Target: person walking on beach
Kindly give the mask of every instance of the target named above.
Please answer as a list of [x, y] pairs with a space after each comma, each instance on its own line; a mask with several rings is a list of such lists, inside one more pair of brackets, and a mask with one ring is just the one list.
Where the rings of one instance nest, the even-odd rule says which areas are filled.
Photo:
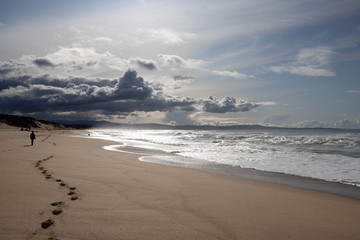
[[31, 145], [33, 145], [33, 143], [36, 138], [34, 131], [32, 131], [31, 135], [30, 133]]

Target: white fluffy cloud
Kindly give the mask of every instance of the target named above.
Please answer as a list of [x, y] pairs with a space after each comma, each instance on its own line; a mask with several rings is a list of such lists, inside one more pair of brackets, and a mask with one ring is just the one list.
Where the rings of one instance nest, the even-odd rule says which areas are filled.
[[309, 120], [293, 124], [288, 125], [289, 127], [306, 128], [334, 128], [353, 129], [360, 129], [360, 119], [342, 119], [336, 122], [330, 122], [313, 120]]
[[294, 114], [292, 113], [276, 113], [278, 114], [273, 114], [268, 116], [263, 119], [262, 123], [270, 125], [280, 125], [284, 124], [284, 122], [288, 120]]
[[139, 43], [143, 43], [144, 41], [149, 42], [159, 42], [171, 45], [185, 43], [191, 40], [196, 39], [196, 34], [192, 33], [182, 32], [178, 32], [173, 30], [161, 28], [159, 29], [145, 29], [141, 28], [137, 30], [137, 33], [139, 37], [137, 41]]
[[244, 112], [249, 111], [259, 106], [259, 104], [253, 102], [249, 102], [244, 100], [237, 101], [235, 98], [227, 96], [219, 101], [215, 97], [211, 96], [210, 96], [208, 100], [204, 100], [203, 103], [203, 111], [206, 112], [216, 113], [237, 112]]
[[192, 69], [198, 69], [204, 66], [206, 63], [205, 61], [197, 59], [185, 59], [179, 56], [175, 55], [163, 54], [159, 54], [158, 57], [162, 65], [172, 67], [180, 67]]
[[248, 79], [255, 78], [255, 76], [253, 75], [248, 75], [240, 73], [236, 71], [220, 71], [216, 70], [211, 72], [213, 73], [213, 74], [221, 76], [234, 78], [244, 80], [244, 79]]
[[336, 53], [329, 47], [320, 46], [313, 48], [304, 48], [299, 50], [296, 56], [294, 61], [277, 66], [273, 66], [268, 69], [276, 73], [289, 73], [297, 75], [318, 77], [322, 76], [323, 77], [332, 77], [336, 75], [336, 73], [328, 69], [326, 69], [331, 61], [331, 57]]
[[360, 119], [343, 119], [341, 120], [337, 122], [336, 121], [335, 127], [341, 128], [356, 129], [360, 129]]
[[70, 75], [81, 77], [92, 77], [96, 76], [107, 77], [117, 77], [128, 69], [140, 68], [152, 71], [158, 70], [158, 65], [156, 61], [149, 59], [136, 58], [126, 59], [120, 58], [108, 52], [100, 53], [91, 48], [71, 47], [61, 47], [56, 51], [48, 54], [42, 57], [37, 57], [33, 55], [25, 55], [18, 59], [7, 62], [0, 62], [0, 73], [4, 73], [6, 72], [18, 76], [19, 74], [40, 75], [48, 74], [60, 77], [67, 77]]
[[56, 65], [60, 67], [65, 68], [69, 71], [70, 70], [81, 70], [85, 68], [88, 71], [105, 67], [113, 69], [122, 70], [126, 69], [129, 64], [129, 60], [125, 59], [120, 59], [108, 52], [103, 53], [99, 53], [94, 50], [95, 49], [87, 48], [74, 47], [70, 48], [62, 47], [57, 51], [52, 53], [45, 56], [45, 59], [47, 59]]

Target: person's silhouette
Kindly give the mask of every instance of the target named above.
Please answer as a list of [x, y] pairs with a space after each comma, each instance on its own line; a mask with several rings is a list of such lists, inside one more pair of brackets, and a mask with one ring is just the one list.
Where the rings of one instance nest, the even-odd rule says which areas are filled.
[[36, 138], [34, 131], [32, 131], [31, 135], [30, 133], [31, 145], [33, 145], [34, 141]]

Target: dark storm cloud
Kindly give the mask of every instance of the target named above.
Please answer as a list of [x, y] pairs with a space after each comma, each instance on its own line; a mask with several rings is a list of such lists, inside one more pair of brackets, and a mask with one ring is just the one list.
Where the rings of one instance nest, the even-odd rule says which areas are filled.
[[[159, 83], [148, 83], [133, 70], [128, 70], [120, 79], [108, 79], [98, 78], [92, 79], [84, 77], [72, 77], [62, 78], [51, 75], [39, 75], [39, 70], [46, 68], [61, 67], [61, 64], [55, 65], [45, 58], [38, 58], [27, 62], [18, 61], [0, 62], [0, 112], [7, 113], [18, 113], [36, 116], [46, 115], [55, 119], [70, 119], [76, 117], [92, 119], [106, 119], [114, 116], [122, 118], [138, 112], [152, 112], [156, 111], [167, 112], [186, 112], [199, 111], [198, 107], [202, 105], [203, 111], [217, 113], [248, 111], [257, 106], [257, 104], [241, 101], [237, 103], [235, 99], [228, 97], [218, 102], [213, 96], [206, 100], [196, 100], [192, 98], [183, 98], [171, 96], [165, 92], [164, 85]], [[176, 75], [172, 77], [179, 86], [192, 83], [194, 79], [190, 76]], [[140, 59], [136, 59], [136, 64], [149, 70], [156, 70], [157, 66], [155, 62]], [[183, 61], [179, 56], [165, 56], [169, 63], [182, 63]], [[34, 64], [37, 68], [34, 71]]]
[[146, 60], [140, 59], [139, 58], [131, 61], [135, 62], [141, 67], [150, 71], [152, 71], [157, 70], [157, 66], [156, 62], [150, 60]]
[[115, 80], [101, 79], [90, 79], [82, 78], [78, 77], [78, 78], [73, 77], [65, 79], [62, 79], [54, 78], [48, 75], [44, 75], [43, 77], [39, 77], [31, 79], [31, 84], [38, 84], [57, 87], [65, 87], [69, 84], [72, 83], [76, 85], [86, 84], [91, 86], [104, 87], [106, 86], [113, 87], [118, 83], [118, 80], [114, 79]]
[[261, 105], [255, 103], [244, 101], [242, 100], [238, 102], [235, 98], [231, 97], [226, 97], [219, 101], [215, 98], [211, 96], [210, 96], [208, 100], [204, 100], [203, 103], [203, 111], [207, 112], [216, 113], [237, 112], [244, 112], [249, 111], [259, 106]]
[[138, 77], [136, 71], [129, 70], [118, 80], [101, 79], [91, 80], [84, 78], [76, 78], [58, 79], [47, 75], [40, 77], [23, 76], [8, 78], [0, 75], [0, 111], [10, 113], [16, 112], [36, 114], [45, 112], [50, 115], [65, 112], [76, 112], [80, 114], [85, 114], [88, 112], [95, 112], [105, 115], [118, 115], [125, 116], [137, 111], [171, 111], [175, 110], [190, 111], [194, 110], [195, 100], [188, 98], [183, 99], [170, 96], [166, 96], [155, 91], [142, 77]]
[[0, 73], [0, 90], [11, 88], [21, 85], [26, 86], [28, 86], [27, 81], [30, 77], [30, 76], [13, 77], [5, 78], [4, 79], [3, 74]]
[[9, 62], [0, 62], [0, 77], [4, 75], [6, 75], [16, 70], [16, 64]]
[[29, 87], [36, 84], [39, 85], [58, 87], [63, 88], [67, 86], [68, 84], [72, 83], [76, 85], [85, 84], [93, 86], [102, 87], [108, 86], [109, 87], [113, 87], [119, 82], [115, 78], [114, 80], [102, 79], [94, 79], [78, 78], [72, 77], [65, 79], [61, 79], [53, 77], [49, 75], [44, 75], [40, 77], [33, 77], [29, 75], [20, 76], [14, 77], [4, 77], [4, 75], [0, 73], [0, 90], [5, 89], [12, 87], [20, 86]]
[[5, 75], [13, 71], [13, 69], [7, 69], [5, 68], [1, 69], [0, 67], [0, 75]]
[[33, 63], [37, 66], [41, 68], [48, 67], [55, 67], [55, 65], [51, 62], [48, 60], [44, 58], [39, 58], [34, 60], [33, 59]]
[[147, 85], [142, 77], [137, 77], [137, 72], [135, 71], [127, 71], [115, 87], [115, 94], [121, 99], [144, 99], [150, 97], [152, 93], [152, 88]]
[[117, 101], [110, 102], [106, 103], [102, 102], [103, 103], [97, 103], [96, 108], [105, 110], [103, 112], [107, 114], [112, 114], [121, 112], [124, 113], [131, 113], [137, 111], [151, 112], [152, 111], [163, 111], [161, 112], [168, 111], [178, 110], [187, 111], [192, 111], [196, 109], [192, 106], [195, 102], [194, 100], [186, 99], [181, 100], [174, 98], [167, 99], [161, 98], [157, 98], [153, 97], [153, 98], [146, 99], [146, 101], [137, 100]]

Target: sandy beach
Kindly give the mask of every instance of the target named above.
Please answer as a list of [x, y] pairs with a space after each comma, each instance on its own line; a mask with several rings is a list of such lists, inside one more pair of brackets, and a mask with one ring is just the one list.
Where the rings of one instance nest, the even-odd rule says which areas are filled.
[[139, 155], [104, 150], [102, 146], [113, 144], [111, 142], [93, 139], [72, 137], [82, 132], [57, 130], [37, 130], [34, 146], [30, 144], [30, 132], [20, 131], [15, 128], [1, 128], [0, 133], [0, 192], [0, 239], [171, 239], [335, 239], [360, 239], [360, 201], [336, 195], [275, 184], [232, 177], [203, 171], [143, 162], [138, 160]]

